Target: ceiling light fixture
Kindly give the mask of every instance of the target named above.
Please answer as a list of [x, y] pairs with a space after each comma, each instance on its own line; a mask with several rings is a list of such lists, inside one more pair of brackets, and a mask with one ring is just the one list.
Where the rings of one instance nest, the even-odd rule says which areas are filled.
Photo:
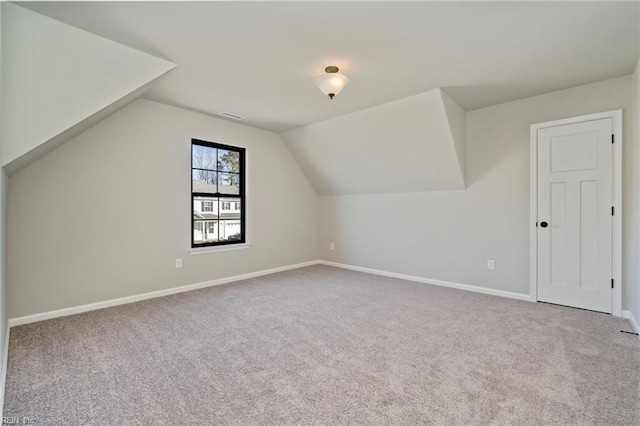
[[339, 94], [349, 81], [349, 79], [344, 75], [338, 73], [339, 68], [335, 66], [328, 66], [324, 69], [326, 73], [316, 78], [315, 85], [326, 95], [331, 99], [333, 99], [335, 95]]

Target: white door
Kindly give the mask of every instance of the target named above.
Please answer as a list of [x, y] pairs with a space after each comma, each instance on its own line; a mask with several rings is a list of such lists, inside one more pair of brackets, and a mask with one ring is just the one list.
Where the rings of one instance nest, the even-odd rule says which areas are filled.
[[539, 129], [537, 139], [538, 171], [538, 210], [537, 215], [538, 257], [538, 300], [546, 302], [611, 313], [612, 309], [612, 240], [613, 152], [612, 143], [613, 123], [611, 118]]

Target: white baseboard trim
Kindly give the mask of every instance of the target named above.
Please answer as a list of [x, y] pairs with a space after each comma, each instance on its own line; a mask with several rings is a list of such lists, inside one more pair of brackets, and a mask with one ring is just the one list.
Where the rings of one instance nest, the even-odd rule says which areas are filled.
[[2, 349], [2, 353], [1, 368], [2, 368], [0, 380], [0, 416], [2, 416], [4, 412], [3, 410], [5, 390], [7, 373], [8, 361], [8, 352], [9, 346], [10, 328], [8, 324], [7, 326], [5, 338], [4, 345]]
[[491, 295], [526, 301], [532, 301], [530, 295], [493, 289], [471, 285], [433, 279], [397, 273], [373, 269], [344, 264], [321, 260], [317, 263], [324, 265], [357, 271], [377, 275], [395, 278], [422, 283], [427, 284], [458, 289]]
[[[628, 320], [636, 333], [640, 333], [640, 324], [633, 315], [631, 311], [627, 310], [623, 310], [622, 313], [622, 317]], [[640, 341], [640, 334], [638, 337]]]
[[9, 327], [13, 327], [65, 316], [77, 314], [114, 306], [122, 305], [144, 300], [210, 287], [234, 282], [271, 274], [318, 264], [318, 260], [306, 262], [239, 275], [187, 285], [120, 298], [114, 299], [83, 305], [14, 318], [9, 318], [8, 323]]

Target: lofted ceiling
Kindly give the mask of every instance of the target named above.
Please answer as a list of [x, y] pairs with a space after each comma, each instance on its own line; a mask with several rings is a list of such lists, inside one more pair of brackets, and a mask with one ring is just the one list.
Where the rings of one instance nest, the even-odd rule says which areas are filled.
[[466, 112], [439, 88], [427, 92], [292, 130], [281, 134], [284, 141], [316, 190], [321, 195], [415, 192], [465, 189]]
[[0, 126], [2, 166], [11, 174], [47, 154], [59, 146], [138, 97], [157, 79], [174, 68], [175, 64], [79, 29], [10, 3], [4, 3], [2, 7], [2, 126]]
[[[211, 114], [225, 111], [246, 116], [246, 124], [278, 132], [283, 132], [422, 93], [441, 87], [464, 109], [469, 110], [626, 74], [632, 73], [639, 55], [638, 2], [27, 2], [20, 5], [53, 18], [178, 64], [177, 68], [155, 83], [144, 97]], [[331, 102], [312, 83], [327, 65], [337, 65], [351, 80], [350, 84]]]

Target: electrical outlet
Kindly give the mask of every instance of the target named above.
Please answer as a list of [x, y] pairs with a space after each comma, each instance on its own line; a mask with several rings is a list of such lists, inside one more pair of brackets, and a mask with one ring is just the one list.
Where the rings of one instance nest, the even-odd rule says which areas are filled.
[[487, 261], [487, 268], [490, 270], [494, 270], [495, 268], [495, 260], [491, 260], [491, 259]]
[[332, 241], [330, 244], [330, 249], [333, 250], [335, 249], [335, 245]]
[[183, 264], [182, 263], [182, 258], [177, 258], [175, 264], [177, 269], [178, 268], [182, 268]]

